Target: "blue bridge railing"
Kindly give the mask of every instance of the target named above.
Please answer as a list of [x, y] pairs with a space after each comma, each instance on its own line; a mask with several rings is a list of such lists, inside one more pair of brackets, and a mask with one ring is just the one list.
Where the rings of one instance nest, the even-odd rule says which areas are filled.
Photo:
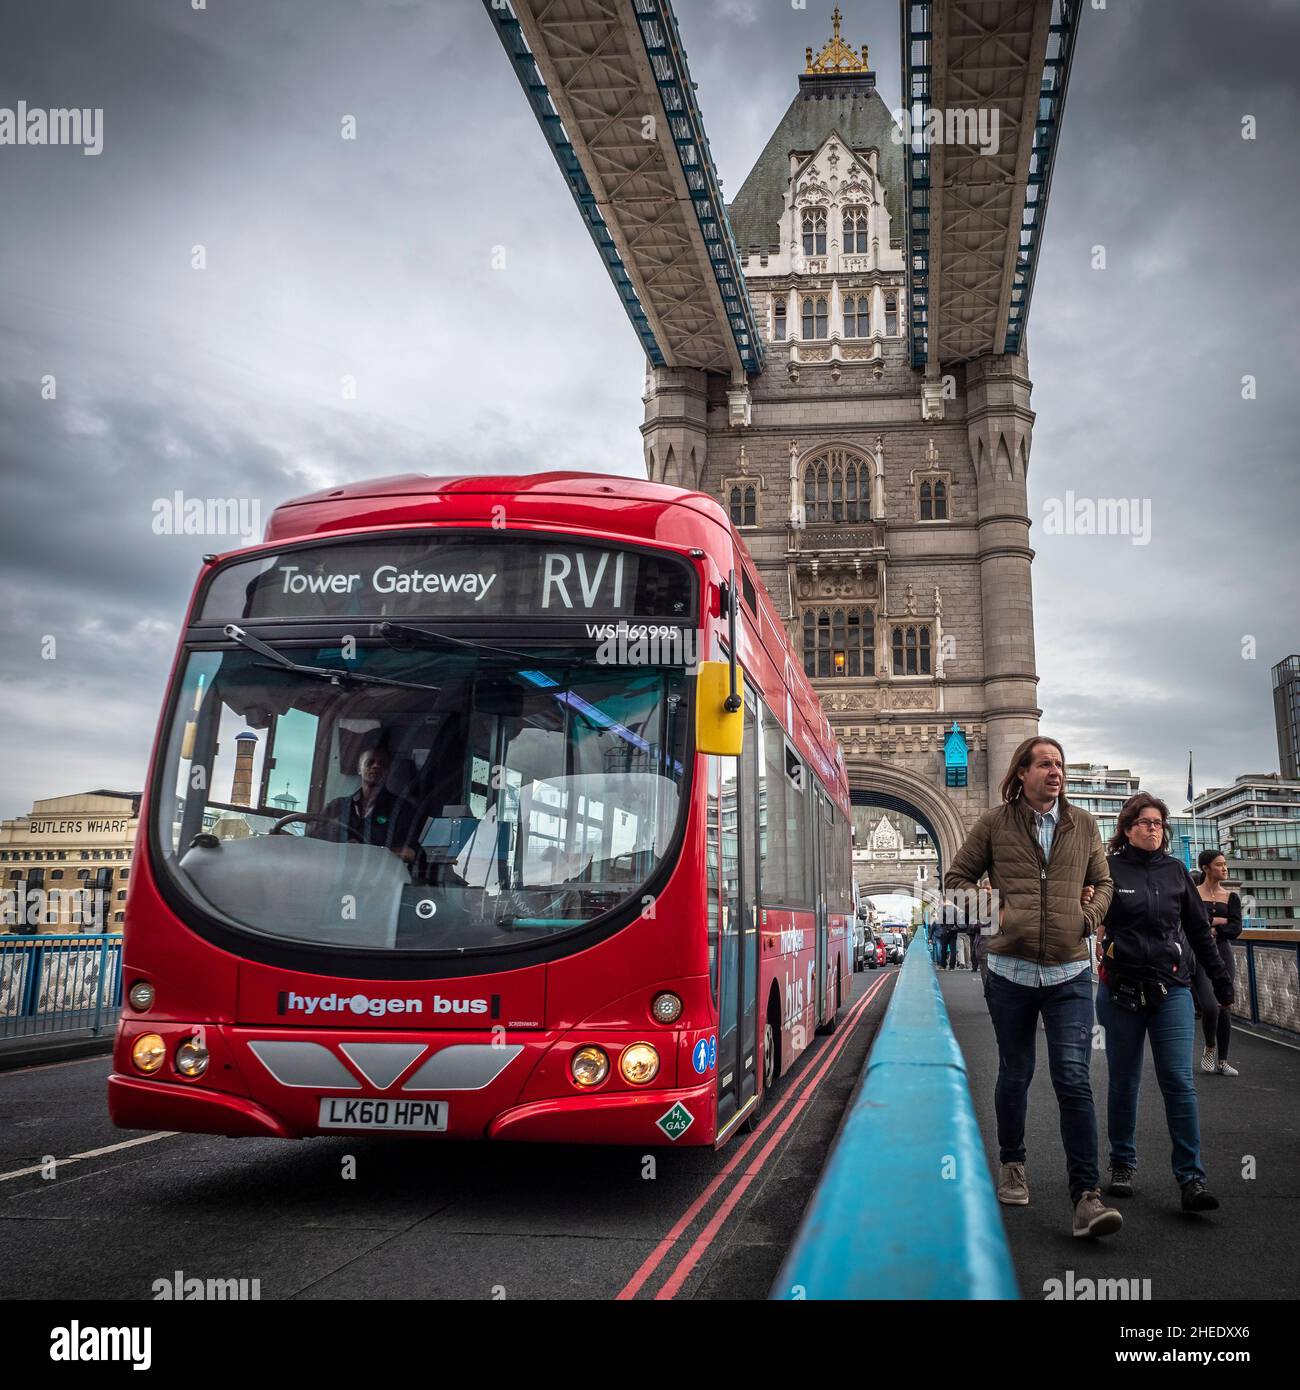
[[81, 1032], [95, 1037], [113, 1028], [121, 1008], [122, 934], [74, 934], [0, 935], [0, 1040]]
[[1294, 1042], [1300, 1031], [1300, 932], [1284, 929], [1250, 929], [1249, 925], [1231, 944], [1235, 959], [1235, 987], [1234, 1024], [1240, 1023]]
[[[863, 1081], [847, 1115], [797, 1237], [770, 1295], [773, 1299], [1017, 1299], [1019, 1293], [970, 1093], [963, 1056], [952, 1032], [933, 965], [922, 940], [907, 952], [885, 1020], [873, 1046]], [[878, 1196], [882, 1180], [888, 1196]]]

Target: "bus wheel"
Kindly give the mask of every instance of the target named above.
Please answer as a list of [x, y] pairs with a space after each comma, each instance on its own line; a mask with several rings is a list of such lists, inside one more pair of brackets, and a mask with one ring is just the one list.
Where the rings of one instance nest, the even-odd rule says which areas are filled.
[[779, 1008], [775, 994], [769, 1004], [764, 1027], [763, 1040], [763, 1088], [765, 1093], [771, 1093], [780, 1075], [780, 1041]]
[[839, 962], [837, 957], [835, 968], [835, 1004], [834, 1011], [829, 1019], [817, 1028], [817, 1033], [821, 1035], [830, 1035], [836, 1031], [838, 1024], [838, 1015], [842, 1003]]
[[768, 1095], [780, 1074], [779, 1061], [780, 1036], [778, 995], [775, 986], [764, 1024], [762, 1050], [762, 1088], [755, 1103], [740, 1126], [744, 1133], [753, 1134], [757, 1129], [768, 1103]]

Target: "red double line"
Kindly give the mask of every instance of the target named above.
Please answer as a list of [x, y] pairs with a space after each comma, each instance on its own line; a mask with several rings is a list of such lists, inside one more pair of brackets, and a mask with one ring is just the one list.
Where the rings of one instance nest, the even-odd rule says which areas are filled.
[[[820, 1066], [808, 1072], [766, 1116], [754, 1133], [747, 1137], [726, 1165], [692, 1203], [662, 1239], [615, 1298], [619, 1300], [632, 1300], [667, 1258], [681, 1236], [787, 1107], [789, 1111], [768, 1140], [655, 1296], [657, 1300], [674, 1297], [758, 1172], [810, 1099], [816, 1087], [848, 1041], [871, 1001], [891, 976], [881, 976], [850, 1011], [837, 1038], [827, 1040], [821, 1048]], [[815, 1052], [807, 1065], [809, 1069], [820, 1055]]]

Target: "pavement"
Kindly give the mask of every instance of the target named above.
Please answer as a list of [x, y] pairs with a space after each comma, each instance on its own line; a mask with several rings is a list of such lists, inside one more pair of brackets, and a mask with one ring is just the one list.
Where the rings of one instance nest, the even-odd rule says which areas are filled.
[[897, 969], [858, 974], [835, 1035], [819, 1037], [768, 1099], [756, 1136], [738, 1136], [721, 1151], [387, 1141], [348, 1137], [287, 1141], [123, 1132], [110, 1125], [105, 1105], [106, 1057], [71, 1060], [0, 1073], [0, 1298], [151, 1299], [155, 1282], [184, 1278], [257, 1280], [261, 1299], [765, 1298], [788, 1250], [888, 1003]]
[[[1222, 1201], [1218, 1213], [1182, 1215], [1169, 1160], [1170, 1147], [1162, 1100], [1147, 1049], [1139, 1106], [1138, 1167], [1133, 1199], [1105, 1199], [1124, 1213], [1123, 1230], [1102, 1240], [1073, 1239], [1056, 1103], [1048, 1072], [1045, 1036], [1040, 1026], [1037, 1064], [1030, 1091], [1026, 1143], [1030, 1206], [1000, 1208], [1023, 1297], [1042, 1300], [1048, 1279], [1091, 1278], [1151, 1279], [1150, 1295], [1154, 1300], [1296, 1299], [1300, 1291], [1300, 1049], [1234, 1029], [1229, 1059], [1241, 1072], [1234, 1078], [1194, 1071], [1200, 1106], [1202, 1157], [1210, 1190]], [[991, 1172], [996, 1176], [998, 1157], [993, 1099], [997, 1068], [996, 1047], [979, 974], [942, 971], [938, 973], [953, 1029], [962, 1049]], [[1108, 1156], [1106, 1129], [1107, 1061], [1101, 1049], [1093, 1053], [1092, 1080], [1097, 1108], [1101, 1174], [1105, 1182]], [[1201, 1041], [1199, 1022], [1195, 1035], [1198, 1060]]]

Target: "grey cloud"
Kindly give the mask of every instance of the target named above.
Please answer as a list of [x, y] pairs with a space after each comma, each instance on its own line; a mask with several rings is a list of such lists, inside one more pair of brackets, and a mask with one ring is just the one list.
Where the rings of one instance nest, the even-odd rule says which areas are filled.
[[[0, 468], [3, 472], [3, 806], [12, 815], [38, 796], [103, 784], [139, 786], [179, 618], [206, 538], [152, 536], [149, 504], [174, 489], [205, 496], [258, 495], [264, 507], [328, 483], [397, 472], [640, 471], [641, 353], [478, 0], [276, 0], [241, 6], [22, 0], [7, 7], [0, 88], [37, 104], [105, 107], [105, 153], [0, 149]], [[1292, 239], [1298, 192], [1295, 4], [1112, 3], [1085, 15], [1028, 336], [1038, 415], [1030, 480], [1043, 726], [1064, 733], [1069, 755], [1130, 764], [1165, 795], [1181, 796], [1187, 746], [1196, 748], [1198, 785], [1276, 766], [1267, 665], [1300, 646], [1289, 588], [1300, 511], [1290, 386], [1300, 368]], [[735, 192], [795, 91], [805, 49], [829, 36], [831, 0], [678, 1], [676, 6], [712, 148], [728, 192]], [[1081, 495], [1150, 497], [1153, 542], [1046, 535], [1042, 504], [1071, 488]], [[886, 103], [899, 103], [896, 0], [845, 0], [844, 37], [869, 49]], [[58, 375], [58, 403], [39, 401], [43, 373]], [[1259, 401], [1240, 401], [1240, 376], [1259, 376]], [[37, 643], [57, 632], [59, 659], [42, 664]], [[357, 374], [359, 400], [340, 401], [339, 377]], [[209, 270], [189, 269], [193, 243], [209, 247]], [[1260, 120], [1256, 143], [1238, 137], [1244, 113]], [[358, 116], [358, 141], [339, 138], [344, 112]], [[1094, 243], [1108, 247], [1107, 271], [1089, 269]], [[1245, 633], [1259, 641], [1255, 663], [1239, 656]], [[507, 271], [489, 267], [495, 245], [506, 247]]]

